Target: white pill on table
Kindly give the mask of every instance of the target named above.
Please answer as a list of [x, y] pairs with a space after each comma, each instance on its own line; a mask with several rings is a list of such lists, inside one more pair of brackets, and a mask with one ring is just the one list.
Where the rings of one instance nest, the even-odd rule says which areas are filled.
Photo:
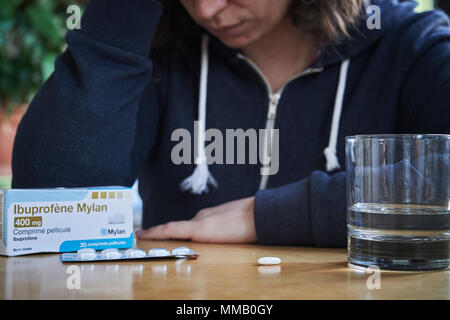
[[258, 264], [263, 265], [277, 265], [281, 263], [281, 259], [278, 257], [262, 257], [258, 259]]
[[260, 265], [262, 266], [257, 266], [257, 272], [263, 275], [276, 275], [280, 274], [281, 270], [281, 266], [279, 265]]

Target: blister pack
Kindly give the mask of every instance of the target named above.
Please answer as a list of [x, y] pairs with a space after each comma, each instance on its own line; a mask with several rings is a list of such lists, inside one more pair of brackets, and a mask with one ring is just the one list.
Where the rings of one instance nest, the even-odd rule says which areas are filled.
[[79, 250], [75, 253], [65, 253], [61, 255], [61, 261], [73, 263], [82, 262], [112, 261], [117, 260], [140, 260], [144, 259], [148, 260], [155, 259], [196, 259], [199, 255], [189, 248], [185, 247], [177, 247], [170, 251], [170, 250], [163, 248], [152, 248], [147, 252], [138, 248], [131, 248], [126, 250], [122, 250], [111, 248], [100, 251], [97, 251], [92, 248], [84, 248]]

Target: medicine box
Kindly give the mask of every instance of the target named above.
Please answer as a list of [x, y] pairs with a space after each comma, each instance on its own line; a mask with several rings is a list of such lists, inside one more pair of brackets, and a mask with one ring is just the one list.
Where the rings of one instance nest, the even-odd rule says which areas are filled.
[[51, 189], [20, 189], [0, 190], [0, 255], [13, 256], [44, 252], [73, 252], [83, 248], [91, 248], [98, 250], [110, 248], [124, 249], [133, 247], [133, 202], [132, 189], [125, 187], [95, 187], [68, 189], [63, 188]]

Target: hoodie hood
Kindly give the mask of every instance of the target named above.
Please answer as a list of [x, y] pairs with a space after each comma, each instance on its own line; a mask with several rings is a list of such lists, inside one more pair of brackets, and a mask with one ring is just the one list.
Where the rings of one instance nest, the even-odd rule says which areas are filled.
[[[346, 59], [351, 59], [363, 53], [368, 50], [378, 42], [392, 28], [405, 19], [413, 15], [417, 4], [415, 1], [405, 1], [400, 7], [397, 0], [374, 0], [370, 1], [365, 1], [363, 7], [360, 21], [358, 26], [351, 29], [350, 38], [337, 44], [327, 46], [322, 53], [320, 63], [323, 67], [340, 63]], [[369, 6], [378, 6], [380, 9], [380, 29], [369, 29], [367, 22], [369, 17], [373, 12]]]

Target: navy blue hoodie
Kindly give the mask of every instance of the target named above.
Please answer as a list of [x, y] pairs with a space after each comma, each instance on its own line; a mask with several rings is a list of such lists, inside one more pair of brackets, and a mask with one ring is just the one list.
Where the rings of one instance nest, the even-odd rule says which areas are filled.
[[[179, 143], [171, 139], [173, 131], [180, 128], [188, 129], [193, 135], [194, 121], [198, 119], [198, 98], [201, 54], [200, 43], [192, 43], [190, 59], [174, 52], [149, 60], [150, 45], [161, 14], [161, 5], [151, 0], [92, 0], [83, 16], [81, 29], [67, 32], [67, 50], [57, 59], [55, 71], [33, 100], [20, 125], [15, 141], [13, 157], [13, 188], [64, 187], [118, 185], [131, 185], [139, 177], [139, 190], [144, 202], [143, 228], [171, 221], [189, 219], [200, 209], [255, 195], [255, 224], [259, 244], [272, 244], [341, 247], [346, 246], [346, 196], [344, 162], [344, 136], [360, 134], [425, 133], [450, 133], [450, 33], [448, 17], [440, 11], [416, 14], [412, 2], [398, 3], [392, 0], [373, 1], [381, 10], [381, 29], [370, 30], [363, 21], [359, 30], [353, 32], [352, 39], [326, 48], [309, 70], [288, 83], [278, 98], [274, 126], [279, 132], [279, 171], [261, 185], [260, 164], [211, 164], [208, 168], [219, 184], [217, 188], [211, 187], [208, 193], [196, 195], [180, 190], [179, 184], [194, 171], [195, 164], [173, 164], [171, 157], [172, 148]], [[209, 69], [206, 110], [206, 128], [217, 128], [225, 135], [226, 129], [266, 129], [270, 100], [270, 89], [257, 69], [236, 51], [225, 46], [212, 36], [209, 46]], [[323, 150], [334, 151], [333, 136], [336, 140], [337, 159], [341, 167], [328, 173]], [[333, 114], [337, 115], [336, 134], [330, 134]], [[340, 104], [337, 93], [339, 84], [345, 86]], [[348, 73], [343, 77], [343, 61], [349, 61]], [[342, 106], [341, 112], [336, 114], [335, 104]]]

